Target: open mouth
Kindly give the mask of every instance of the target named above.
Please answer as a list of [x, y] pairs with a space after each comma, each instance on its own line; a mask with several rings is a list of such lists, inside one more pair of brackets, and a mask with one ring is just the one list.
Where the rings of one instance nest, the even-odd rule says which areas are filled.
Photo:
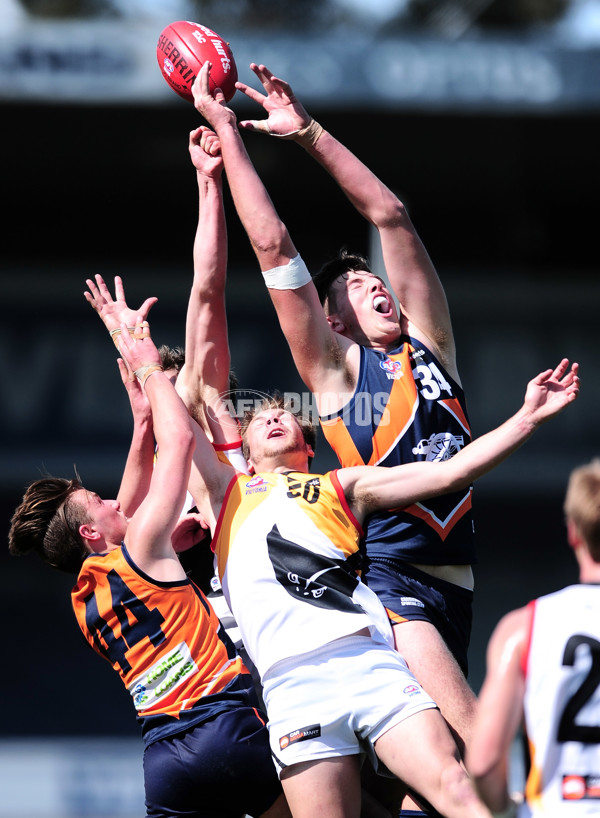
[[268, 434], [267, 439], [271, 439], [275, 437], [285, 436], [285, 432], [286, 431], [281, 428], [275, 428]]
[[387, 297], [383, 295], [379, 295], [374, 298], [373, 303], [373, 309], [380, 314], [385, 315], [389, 314], [391, 310], [391, 306], [389, 301]]

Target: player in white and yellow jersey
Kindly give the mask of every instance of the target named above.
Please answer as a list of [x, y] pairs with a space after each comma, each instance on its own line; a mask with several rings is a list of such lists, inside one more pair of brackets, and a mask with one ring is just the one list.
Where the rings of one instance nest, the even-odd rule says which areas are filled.
[[447, 818], [490, 816], [476, 795], [460, 761], [458, 749], [442, 716], [395, 649], [389, 619], [378, 597], [357, 577], [355, 563], [364, 519], [376, 509], [401, 506], [464, 486], [493, 467], [524, 442], [542, 422], [555, 415], [578, 396], [577, 365], [566, 360], [530, 381], [522, 409], [499, 428], [478, 439], [447, 461], [417, 463], [391, 468], [357, 466], [318, 476], [307, 473], [312, 449], [297, 418], [276, 404], [268, 404], [249, 419], [244, 429], [244, 442], [252, 475], [242, 476], [218, 459], [206, 436], [196, 427], [196, 448], [189, 486], [198, 507], [210, 526], [224, 593], [238, 623], [248, 653], [260, 672], [269, 719], [270, 744], [294, 818], [351, 818], [360, 814], [360, 757], [365, 753], [407, 783]]
[[[495, 815], [541, 818], [575, 818], [600, 815], [600, 459], [574, 470], [569, 481], [564, 507], [567, 523], [567, 538], [579, 566], [579, 583], [542, 597], [506, 615], [494, 630], [488, 649], [488, 667], [479, 702], [472, 747], [467, 756], [468, 765], [482, 797]], [[523, 802], [519, 807], [509, 796], [507, 786], [508, 752], [522, 722], [528, 745], [530, 762]]]

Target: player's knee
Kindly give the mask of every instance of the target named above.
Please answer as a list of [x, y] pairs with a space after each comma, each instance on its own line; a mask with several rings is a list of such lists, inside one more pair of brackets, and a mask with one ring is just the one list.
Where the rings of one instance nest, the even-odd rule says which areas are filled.
[[478, 800], [474, 787], [471, 780], [462, 765], [456, 758], [446, 764], [442, 770], [440, 782], [440, 787], [442, 798], [450, 800], [448, 802], [458, 805], [470, 805]]

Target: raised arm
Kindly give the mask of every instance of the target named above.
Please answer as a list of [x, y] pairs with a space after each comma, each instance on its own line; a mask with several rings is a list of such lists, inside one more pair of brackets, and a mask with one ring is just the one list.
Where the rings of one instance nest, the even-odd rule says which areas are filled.
[[229, 386], [230, 359], [225, 302], [225, 292], [227, 257], [227, 236], [222, 194], [222, 175], [223, 165], [218, 138], [209, 128], [202, 126], [190, 132], [189, 143], [190, 156], [196, 171], [199, 195], [199, 213], [193, 251], [194, 277], [187, 310], [185, 342], [185, 363], [177, 379], [177, 389], [193, 416], [209, 433], [215, 444], [226, 445], [237, 442], [240, 436], [236, 422], [231, 417], [221, 399]]
[[117, 498], [122, 509], [127, 517], [132, 517], [149, 490], [154, 460], [155, 445], [150, 404], [138, 380], [120, 357], [118, 363], [120, 375], [128, 395], [133, 417], [133, 434]]
[[554, 370], [546, 370], [529, 382], [523, 405], [516, 414], [494, 430], [476, 439], [451, 458], [442, 462], [427, 461], [388, 468], [374, 467], [354, 467], [338, 470], [340, 482], [350, 504], [359, 520], [376, 510], [402, 508], [426, 498], [464, 488], [499, 464], [524, 443], [541, 424], [558, 414], [578, 397], [579, 389], [578, 364], [574, 363], [569, 369], [569, 360], [563, 359]]
[[479, 696], [471, 742], [467, 752], [466, 765], [482, 800], [494, 814], [509, 814], [508, 809], [511, 801], [508, 789], [508, 761], [510, 747], [522, 721], [525, 680], [523, 669], [523, 659], [526, 653], [531, 624], [532, 608], [528, 606], [508, 613], [498, 624], [488, 644], [486, 677]]
[[457, 379], [454, 342], [448, 306], [443, 287], [429, 256], [412, 223], [404, 204], [363, 162], [308, 114], [287, 82], [273, 75], [266, 66], [252, 63], [250, 67], [262, 84], [266, 95], [240, 82], [236, 83], [237, 88], [263, 107], [268, 116], [266, 120], [242, 120], [240, 127], [295, 141], [325, 168], [360, 214], [378, 230], [381, 240], [384, 264], [392, 288], [399, 301], [403, 319], [402, 330], [419, 338], [433, 348], [453, 376]]
[[123, 323], [118, 338], [119, 350], [129, 369], [134, 373], [146, 395], [151, 409], [154, 435], [160, 454], [152, 471], [148, 492], [131, 519], [124, 542], [138, 566], [154, 578], [166, 581], [180, 579], [185, 575], [171, 544], [171, 538], [187, 489], [194, 446], [194, 437], [187, 409], [162, 369], [158, 352], [150, 336], [148, 325], [138, 316], [133, 334], [127, 332], [127, 325]]
[[218, 91], [212, 96], [209, 85], [210, 64], [205, 62], [193, 87], [196, 108], [211, 125], [219, 138], [228, 182], [236, 209], [265, 276], [271, 297], [300, 375], [312, 391], [340, 391], [345, 383], [345, 351], [352, 343], [332, 332], [323, 313], [315, 287], [298, 254], [286, 227], [279, 217], [269, 196], [248, 155], [238, 130], [235, 114], [225, 106], [223, 95]]
[[[152, 413], [147, 399], [138, 381], [120, 357], [117, 361], [122, 381], [127, 391], [133, 419], [133, 434], [117, 498], [126, 516], [131, 517], [145, 497], [149, 487], [152, 470], [155, 444], [152, 423]], [[88, 278], [87, 283], [89, 290], [84, 293], [85, 298], [101, 319], [118, 349], [118, 345], [121, 323], [133, 328], [138, 316], [145, 319], [157, 298], [147, 298], [137, 312], [127, 305], [123, 284], [120, 277], [115, 277], [115, 299], [111, 294], [101, 275], [96, 275], [94, 280]]]

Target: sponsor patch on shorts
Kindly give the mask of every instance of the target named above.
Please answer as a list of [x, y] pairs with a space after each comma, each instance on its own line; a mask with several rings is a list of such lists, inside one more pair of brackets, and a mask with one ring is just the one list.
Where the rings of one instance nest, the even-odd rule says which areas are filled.
[[281, 751], [292, 744], [299, 742], [321, 737], [321, 728], [320, 724], [315, 724], [309, 726], [297, 729], [279, 738], [279, 744]]
[[581, 775], [574, 774], [570, 775], [563, 775], [562, 780], [562, 798], [569, 801], [595, 799], [600, 799], [600, 776], [594, 775]]
[[412, 605], [424, 608], [425, 606], [423, 602], [413, 597], [402, 596], [400, 600], [403, 606], [410, 606]]

